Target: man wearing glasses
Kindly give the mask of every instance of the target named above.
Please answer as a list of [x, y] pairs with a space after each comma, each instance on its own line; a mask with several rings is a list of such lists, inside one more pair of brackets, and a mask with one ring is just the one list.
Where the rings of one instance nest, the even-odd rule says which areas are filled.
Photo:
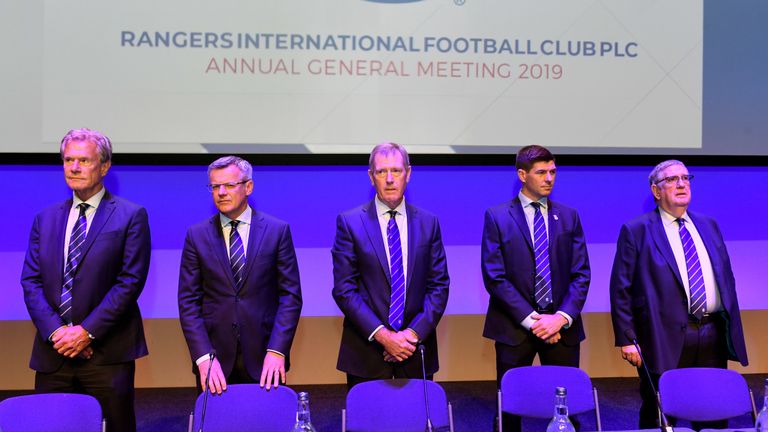
[[[727, 360], [736, 360], [746, 366], [747, 357], [735, 287], [735, 281], [725, 244], [717, 223], [709, 217], [688, 211], [691, 198], [691, 181], [693, 177], [681, 161], [669, 160], [658, 164], [649, 175], [650, 188], [658, 208], [622, 225], [610, 280], [611, 309], [616, 345], [621, 348], [622, 357], [638, 369], [642, 401], [639, 429], [658, 428], [657, 399], [641, 367], [641, 358], [633, 343], [633, 337], [637, 340], [655, 385], [663, 372], [670, 369], [689, 367], [727, 368]], [[700, 425], [694, 424], [694, 428], [725, 428], [728, 421]]]
[[381, 143], [372, 150], [369, 160], [369, 176], [377, 195], [372, 201], [338, 215], [335, 241], [332, 250], [334, 282], [333, 297], [345, 316], [337, 368], [346, 373], [349, 387], [364, 381], [393, 378], [418, 378], [422, 376], [422, 363], [416, 346], [423, 344], [425, 348], [425, 370], [429, 378], [438, 370], [437, 340], [435, 330], [447, 304], [449, 284], [446, 257], [436, 216], [405, 202], [404, 193], [411, 174], [408, 154], [403, 146], [393, 143]]
[[252, 208], [247, 201], [253, 190], [252, 167], [247, 161], [235, 156], [226, 156], [215, 161], [208, 166], [209, 190], [219, 212], [212, 217], [189, 228], [182, 253], [178, 292], [178, 299], [181, 324], [195, 368], [199, 390], [221, 394], [229, 383], [258, 383], [267, 389], [285, 382], [285, 374], [289, 367], [289, 354], [299, 319], [302, 303], [298, 266], [288, 224]]

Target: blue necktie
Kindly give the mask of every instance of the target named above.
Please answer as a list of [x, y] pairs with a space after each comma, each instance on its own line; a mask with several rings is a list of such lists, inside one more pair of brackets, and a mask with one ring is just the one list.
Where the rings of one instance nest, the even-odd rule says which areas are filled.
[[535, 301], [540, 309], [546, 309], [552, 303], [551, 294], [551, 280], [550, 263], [548, 249], [548, 238], [547, 231], [543, 216], [540, 209], [540, 203], [536, 202], [531, 203], [535, 210], [533, 228], [535, 262], [536, 266], [535, 285]]
[[244, 248], [242, 240], [237, 229], [239, 221], [235, 220], [230, 221], [231, 229], [229, 237], [229, 255], [231, 268], [235, 284], [236, 290], [240, 290], [243, 282], [243, 272], [245, 261], [244, 252]]
[[61, 302], [59, 308], [59, 314], [64, 321], [68, 324], [72, 324], [72, 293], [74, 276], [81, 257], [81, 247], [84, 242], [86, 237], [87, 219], [85, 213], [90, 204], [83, 203], [79, 203], [79, 215], [72, 229], [69, 242], [68, 254], [65, 266], [65, 271], [61, 295]]
[[394, 210], [389, 210], [390, 217], [387, 227], [387, 236], [390, 258], [391, 299], [390, 300], [389, 323], [392, 328], [397, 331], [401, 329], [403, 322], [405, 290], [405, 282], [403, 265], [402, 260], [402, 251], [400, 235], [395, 216], [398, 213]]
[[689, 312], [699, 319], [706, 313], [706, 293], [702, 271], [695, 245], [691, 236], [685, 225], [685, 220], [680, 217], [677, 221], [679, 225], [679, 231], [685, 258], [689, 284], [690, 306]]

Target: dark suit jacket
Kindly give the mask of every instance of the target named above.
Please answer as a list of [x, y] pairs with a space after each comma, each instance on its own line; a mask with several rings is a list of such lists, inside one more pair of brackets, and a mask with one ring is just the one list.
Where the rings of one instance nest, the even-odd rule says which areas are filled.
[[[688, 322], [688, 303], [681, 275], [665, 232], [659, 210], [657, 209], [622, 225], [614, 261], [610, 284], [612, 315], [616, 346], [625, 346], [633, 343], [625, 334], [628, 329], [635, 332], [650, 371], [659, 374], [667, 370], [676, 368], [682, 352], [685, 332]], [[735, 281], [726, 247], [717, 224], [712, 218], [687, 211], [701, 237], [711, 261], [722, 303], [727, 324], [729, 359], [740, 361], [744, 366], [748, 363], [735, 287]]]
[[[534, 251], [529, 227], [519, 198], [515, 197], [511, 202], [491, 208], [486, 211], [482, 242], [481, 265], [485, 285], [490, 297], [483, 336], [514, 347], [524, 342], [529, 331], [519, 324], [535, 309], [534, 290], [535, 268]], [[563, 311], [573, 318], [573, 324], [567, 329], [561, 329], [562, 342], [568, 345], [575, 345], [585, 338], [580, 314], [587, 296], [590, 279], [590, 268], [584, 235], [578, 214], [575, 210], [549, 200], [548, 225], [552, 292], [554, 309]]]
[[[91, 344], [94, 354], [90, 361], [96, 364], [109, 364], [130, 361], [148, 354], [137, 300], [144, 286], [148, 271], [151, 251], [150, 234], [146, 209], [106, 192], [94, 216], [82, 249], [82, 257], [74, 277], [72, 304], [72, 319], [75, 324], [80, 324], [96, 338]], [[55, 330], [65, 324], [58, 314], [64, 273], [64, 242], [67, 219], [72, 203], [71, 199], [41, 211], [34, 220], [21, 278], [27, 309], [37, 329], [29, 367], [40, 372], [52, 372], [58, 369], [65, 358], [56, 352], [48, 338]]]
[[[342, 338], [337, 366], [339, 370], [361, 377], [370, 377], [385, 373], [390, 366], [383, 359], [384, 348], [375, 341], [367, 341], [370, 334], [380, 325], [388, 326], [388, 319], [391, 288], [388, 261], [377, 214], [375, 202], [371, 202], [341, 214], [337, 218], [337, 232], [332, 250], [334, 279], [333, 296], [338, 306], [345, 315]], [[432, 374], [439, 369], [435, 329], [447, 305], [449, 283], [447, 264], [437, 216], [406, 203], [408, 226], [408, 255], [405, 308], [403, 329], [410, 328], [417, 332], [425, 348], [425, 366], [427, 374]], [[419, 376], [421, 372], [420, 356], [416, 354], [401, 363], [410, 376]]]
[[193, 361], [215, 349], [225, 376], [231, 372], [235, 361], [238, 333], [245, 365], [250, 375], [256, 379], [260, 378], [264, 357], [269, 348], [286, 355], [286, 370], [290, 365], [289, 353], [300, 315], [302, 304], [298, 266], [289, 226], [285, 222], [253, 209], [242, 288], [236, 290], [218, 213], [211, 218], [189, 228], [182, 253], [178, 291], [178, 299], [181, 324]]

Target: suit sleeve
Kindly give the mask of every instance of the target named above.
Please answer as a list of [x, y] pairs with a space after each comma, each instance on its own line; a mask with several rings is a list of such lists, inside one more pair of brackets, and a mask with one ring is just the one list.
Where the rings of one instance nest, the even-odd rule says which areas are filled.
[[590, 281], [590, 270], [589, 261], [584, 232], [578, 215], [576, 213], [572, 241], [572, 258], [570, 272], [570, 281], [568, 291], [560, 305], [559, 309], [575, 319], [581, 312], [587, 297]]
[[31, 318], [35, 326], [41, 335], [45, 338], [49, 337], [55, 330], [64, 324], [58, 313], [48, 301], [45, 297], [40, 266], [40, 216], [38, 215], [34, 220], [31, 231], [26, 255], [22, 271], [21, 282], [23, 288], [25, 303]]
[[358, 285], [360, 281], [360, 272], [358, 258], [355, 251], [354, 239], [343, 215], [338, 215], [337, 220], [337, 230], [332, 250], [334, 285], [332, 292], [334, 299], [346, 318], [350, 320], [362, 336], [367, 339], [382, 323], [363, 298]]
[[628, 330], [635, 332], [632, 309], [632, 288], [637, 260], [637, 248], [630, 229], [625, 224], [621, 229], [619, 237], [610, 280], [610, 290], [611, 312], [616, 346], [632, 345], [632, 341], [624, 334]]
[[481, 249], [481, 267], [485, 287], [494, 302], [498, 302], [503, 306], [503, 310], [508, 312], [515, 322], [521, 323], [533, 310], [528, 300], [521, 295], [520, 291], [506, 276], [507, 271], [502, 253], [501, 235], [499, 227], [491, 210], [487, 210], [485, 216]]
[[200, 261], [201, 257], [191, 232], [188, 230], [182, 251], [178, 289], [178, 299], [180, 322], [192, 359], [197, 359], [213, 350], [205, 325], [202, 306], [203, 298], [203, 285]]
[[132, 214], [127, 227], [124, 247], [122, 251], [122, 266], [115, 283], [109, 290], [98, 306], [83, 320], [82, 326], [98, 339], [106, 335], [112, 326], [121, 321], [129, 309], [135, 305], [146, 281], [149, 269], [151, 250], [151, 239], [147, 213], [144, 208], [139, 208]]
[[278, 290], [278, 307], [276, 312], [275, 321], [270, 337], [267, 348], [285, 354], [289, 352], [299, 321], [302, 305], [302, 300], [299, 271], [295, 251], [289, 226], [285, 225], [282, 230], [279, 241], [277, 254]]
[[[450, 283], [445, 252], [438, 220], [435, 218], [431, 235], [430, 252], [430, 264], [428, 272], [422, 311], [417, 314], [407, 326], [415, 331], [421, 340], [425, 339], [435, 331], [447, 305]], [[413, 254], [417, 251], [409, 251]]]

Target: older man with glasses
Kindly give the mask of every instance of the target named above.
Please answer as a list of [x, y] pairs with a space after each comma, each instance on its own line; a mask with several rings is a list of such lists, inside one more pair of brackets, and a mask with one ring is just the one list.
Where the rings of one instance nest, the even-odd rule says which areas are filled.
[[[717, 223], [709, 217], [689, 211], [692, 176], [682, 161], [668, 160], [657, 165], [650, 174], [648, 183], [658, 208], [622, 225], [610, 282], [611, 310], [616, 344], [621, 350], [622, 357], [638, 369], [642, 402], [639, 425], [641, 429], [658, 427], [657, 400], [644, 371], [641, 358], [633, 342], [638, 343], [655, 386], [665, 370], [689, 367], [705, 367], [726, 368], [728, 359], [747, 365], [747, 356], [733, 274], [726, 246]], [[694, 424], [694, 428], [726, 428], [726, 423]]]
[[194, 366], [193, 371], [198, 378], [198, 391], [210, 387], [211, 392], [221, 394], [230, 383], [258, 383], [267, 389], [285, 382], [291, 345], [296, 331], [302, 305], [298, 266], [288, 224], [251, 207], [247, 199], [253, 193], [252, 166], [246, 161], [234, 155], [215, 160], [208, 168], [209, 183], [207, 187], [218, 210], [215, 215], [189, 228], [182, 253], [178, 292], [180, 320]]

